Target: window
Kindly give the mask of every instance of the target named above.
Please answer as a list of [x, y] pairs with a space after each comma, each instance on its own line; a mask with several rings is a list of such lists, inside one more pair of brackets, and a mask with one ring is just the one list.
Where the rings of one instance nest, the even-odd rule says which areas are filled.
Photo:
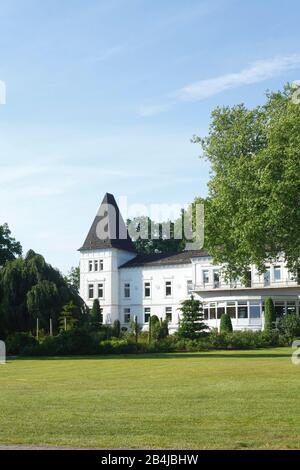
[[124, 311], [124, 323], [130, 323], [131, 317], [130, 308], [125, 308]]
[[166, 281], [165, 284], [165, 295], [167, 296], [171, 296], [172, 294], [172, 282], [170, 281]]
[[227, 314], [231, 317], [229, 318], [236, 319], [236, 303], [234, 302], [227, 302]]
[[104, 285], [103, 283], [99, 283], [98, 286], [98, 298], [103, 298], [104, 296]]
[[285, 315], [285, 302], [276, 301], [275, 304], [275, 314], [276, 318], [279, 318]]
[[190, 295], [193, 293], [193, 282], [192, 280], [188, 280], [187, 283], [187, 294]]
[[172, 322], [172, 307], [166, 307], [165, 310], [165, 317], [168, 322]]
[[257, 301], [250, 301], [249, 306], [250, 304], [249, 313], [250, 318], [255, 319], [259, 319], [261, 316], [261, 307], [259, 302]]
[[89, 271], [91, 272], [93, 269], [93, 262], [91, 261], [89, 261]]
[[99, 260], [99, 270], [102, 271], [103, 271], [103, 260]]
[[89, 299], [93, 299], [94, 297], [94, 286], [93, 284], [89, 284], [88, 288], [89, 294]]
[[209, 316], [210, 319], [216, 319], [216, 304], [214, 303], [210, 303]]
[[270, 286], [270, 268], [267, 268], [264, 274], [264, 285], [265, 287]]
[[246, 288], [251, 288], [252, 284], [252, 272], [250, 270], [245, 273], [245, 281], [244, 283]]
[[144, 307], [144, 321], [145, 323], [149, 323], [149, 320], [151, 315], [151, 311], [150, 307], [146, 307], [145, 309]]
[[95, 262], [94, 260], [94, 271], [98, 271], [99, 264], [97, 259]]
[[220, 286], [220, 275], [219, 270], [214, 270], [213, 272], [214, 288], [219, 288]]
[[274, 269], [274, 280], [276, 281], [280, 281], [281, 279], [281, 266], [275, 266]]
[[125, 283], [124, 286], [124, 297], [126, 298], [130, 298], [130, 283]]
[[204, 286], [208, 284], [209, 284], [209, 272], [208, 270], [204, 270], [203, 273], [203, 284]]
[[144, 285], [144, 297], [146, 298], [150, 298], [151, 296], [151, 283], [149, 282], [145, 282]]
[[296, 302], [294, 301], [288, 301], [287, 304], [287, 314], [295, 314], [297, 313]]
[[203, 305], [203, 315], [205, 320], [208, 320], [209, 316], [208, 318], [209, 312], [209, 304], [205, 303]]
[[218, 303], [217, 306], [217, 318], [220, 319], [221, 317], [225, 312], [225, 304], [222, 304]]
[[245, 301], [239, 301], [238, 304], [238, 318], [241, 319], [247, 319], [248, 317], [248, 311], [247, 302]]

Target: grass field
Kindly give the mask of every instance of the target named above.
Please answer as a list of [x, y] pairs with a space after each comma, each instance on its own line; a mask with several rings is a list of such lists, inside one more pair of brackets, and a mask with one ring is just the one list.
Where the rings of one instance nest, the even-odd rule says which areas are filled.
[[137, 356], [89, 358], [36, 359], [11, 360], [7, 365], [0, 366], [0, 444], [14, 444], [55, 445], [77, 447], [125, 448], [228, 448], [239, 449], [252, 448], [273, 449], [300, 448], [300, 367], [291, 364], [291, 349], [284, 348], [270, 350]]

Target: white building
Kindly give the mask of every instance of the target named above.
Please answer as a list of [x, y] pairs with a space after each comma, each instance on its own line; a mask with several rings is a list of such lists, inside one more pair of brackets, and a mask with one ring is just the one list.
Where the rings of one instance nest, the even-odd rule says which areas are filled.
[[[272, 297], [275, 303], [276, 312], [278, 317], [288, 313], [299, 313], [300, 286], [292, 277], [282, 261], [267, 265], [265, 275], [259, 275], [253, 265], [249, 271], [249, 280], [246, 286], [238, 282], [227, 284], [221, 276], [221, 266], [212, 265], [212, 258], [204, 251], [188, 251], [172, 254], [137, 255], [127, 231], [113, 195], [106, 194], [86, 239], [80, 250], [80, 295], [90, 308], [95, 298], [99, 298], [104, 323], [111, 323], [118, 318], [123, 326], [127, 326], [131, 318], [137, 317], [140, 324], [146, 329], [150, 315], [156, 315], [160, 318], [168, 318], [170, 331], [176, 331], [180, 313], [179, 308], [182, 301], [190, 297], [192, 293], [203, 302], [205, 317], [209, 326], [218, 328], [221, 315], [225, 312], [231, 316], [233, 328], [237, 330], [251, 329], [260, 330], [263, 326], [263, 303], [265, 298]], [[106, 236], [102, 237], [104, 228]]]

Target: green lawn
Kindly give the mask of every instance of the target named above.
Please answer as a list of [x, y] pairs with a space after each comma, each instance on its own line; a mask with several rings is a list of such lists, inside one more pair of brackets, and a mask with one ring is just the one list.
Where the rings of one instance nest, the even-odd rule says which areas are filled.
[[291, 349], [283, 348], [257, 351], [180, 354], [164, 354], [148, 356], [11, 360], [7, 365], [0, 365], [0, 444], [14, 444], [56, 445], [79, 447], [123, 448], [254, 448], [271, 449], [300, 448], [300, 367], [291, 364]]

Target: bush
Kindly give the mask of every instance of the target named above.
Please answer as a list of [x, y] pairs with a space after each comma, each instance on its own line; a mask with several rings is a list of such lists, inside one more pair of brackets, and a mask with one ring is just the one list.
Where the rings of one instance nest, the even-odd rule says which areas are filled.
[[121, 325], [119, 320], [115, 320], [113, 323], [112, 328], [113, 332], [113, 336], [119, 338], [121, 334]]
[[299, 317], [295, 314], [290, 314], [283, 316], [280, 320], [278, 326], [278, 328], [281, 334], [286, 337], [290, 344], [292, 342], [295, 337], [300, 335], [300, 322]]
[[7, 338], [6, 343], [7, 350], [7, 354], [16, 355], [22, 355], [28, 351], [32, 349], [36, 349], [39, 345], [38, 341], [29, 333], [20, 332], [14, 334]]
[[229, 315], [227, 314], [222, 314], [220, 322], [220, 332], [232, 332], [233, 330], [231, 319]]
[[274, 329], [275, 325], [276, 317], [274, 304], [273, 299], [269, 298], [265, 300], [264, 307], [264, 330], [267, 331]]

